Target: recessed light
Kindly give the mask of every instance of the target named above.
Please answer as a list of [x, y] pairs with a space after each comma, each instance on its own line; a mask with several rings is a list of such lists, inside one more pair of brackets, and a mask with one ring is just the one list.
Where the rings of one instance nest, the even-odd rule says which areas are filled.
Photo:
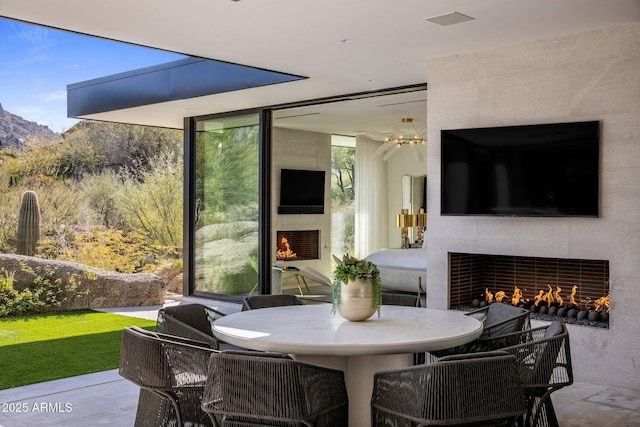
[[427, 18], [423, 18], [426, 20], [442, 26], [447, 26], [469, 21], [475, 19], [475, 18], [462, 14], [458, 12], [452, 12], [443, 14]]
[[342, 43], [350, 43], [353, 41], [350, 39], [346, 38], [339, 41]]

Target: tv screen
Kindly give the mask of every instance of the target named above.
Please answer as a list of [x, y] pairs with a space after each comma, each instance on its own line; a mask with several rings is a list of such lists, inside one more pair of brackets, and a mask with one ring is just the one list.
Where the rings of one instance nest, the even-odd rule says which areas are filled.
[[491, 215], [514, 216], [572, 216], [597, 217], [599, 205], [599, 121], [450, 130], [441, 130], [441, 215]]
[[325, 180], [325, 171], [288, 169], [281, 169], [280, 194], [280, 201], [278, 209], [278, 214], [324, 214]]

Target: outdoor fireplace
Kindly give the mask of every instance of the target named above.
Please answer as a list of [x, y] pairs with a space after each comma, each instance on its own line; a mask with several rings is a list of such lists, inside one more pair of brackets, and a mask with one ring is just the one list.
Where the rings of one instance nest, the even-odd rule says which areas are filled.
[[609, 295], [609, 262], [604, 260], [567, 259], [458, 253], [449, 253], [449, 286], [450, 308], [468, 308], [494, 303], [509, 303], [531, 309], [532, 317], [546, 320], [559, 320], [570, 323], [608, 328], [610, 314]]
[[276, 260], [283, 261], [291, 261], [319, 259], [319, 254], [320, 230], [296, 230], [294, 231], [277, 231], [276, 242], [277, 242], [276, 255]]

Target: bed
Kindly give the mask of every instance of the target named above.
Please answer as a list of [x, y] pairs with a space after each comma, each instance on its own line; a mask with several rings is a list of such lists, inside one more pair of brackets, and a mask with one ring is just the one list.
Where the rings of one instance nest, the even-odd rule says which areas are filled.
[[383, 249], [375, 252], [367, 256], [366, 259], [376, 264], [380, 270], [381, 274], [381, 282], [384, 290], [417, 293], [424, 295], [426, 287], [427, 257], [426, 248], [416, 248], [414, 249]]

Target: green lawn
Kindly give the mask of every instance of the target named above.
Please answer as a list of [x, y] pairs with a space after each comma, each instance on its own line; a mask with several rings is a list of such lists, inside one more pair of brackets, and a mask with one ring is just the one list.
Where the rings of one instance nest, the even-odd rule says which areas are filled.
[[156, 327], [154, 321], [88, 310], [76, 311], [4, 318], [0, 318], [0, 389], [2, 389], [117, 368], [119, 363], [120, 348], [123, 328], [134, 325], [152, 330]]

